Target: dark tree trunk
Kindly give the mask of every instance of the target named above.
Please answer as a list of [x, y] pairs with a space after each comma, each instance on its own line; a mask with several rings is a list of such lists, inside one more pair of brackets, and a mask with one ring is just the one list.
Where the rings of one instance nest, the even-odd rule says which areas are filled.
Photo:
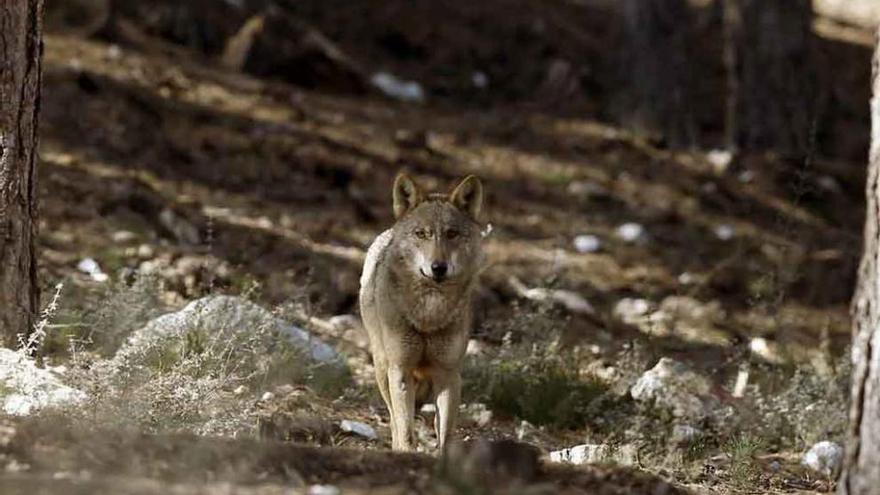
[[621, 65], [624, 77], [624, 87], [629, 89], [624, 106], [624, 119], [626, 124], [637, 131], [662, 138], [671, 147], [685, 147], [695, 144], [694, 113], [690, 106], [692, 89], [691, 80], [691, 59], [687, 44], [692, 17], [687, 0], [624, 0], [624, 39]]
[[41, 82], [42, 32], [41, 20], [43, 0], [16, 0], [0, 3], [0, 338], [4, 346], [16, 346], [18, 334], [29, 332], [33, 327], [38, 305], [35, 249], [37, 202], [36, 196], [38, 123]]
[[880, 284], [880, 209], [880, 131], [880, 30], [873, 60], [873, 95], [870, 106], [872, 122], [872, 135], [867, 178], [867, 211], [864, 232], [864, 248], [853, 305], [853, 344], [852, 348], [853, 376], [850, 419], [843, 473], [839, 485], [839, 493], [847, 495], [864, 495], [877, 493], [880, 482]]
[[728, 94], [726, 124], [728, 146], [735, 150], [775, 150], [791, 154], [806, 155], [811, 147], [813, 129], [816, 118], [816, 79], [812, 49], [812, 0], [724, 0], [725, 63], [727, 72]]

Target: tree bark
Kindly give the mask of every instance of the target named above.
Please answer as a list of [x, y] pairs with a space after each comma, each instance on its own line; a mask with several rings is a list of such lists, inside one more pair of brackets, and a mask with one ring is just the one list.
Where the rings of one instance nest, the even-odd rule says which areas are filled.
[[774, 150], [793, 154], [806, 155], [812, 145], [812, 134], [816, 118], [816, 102], [817, 88], [812, 45], [812, 0], [724, 0], [725, 63], [727, 74], [727, 92], [726, 139], [730, 148], [736, 150]]
[[37, 228], [37, 154], [39, 105], [41, 85], [42, 31], [43, 0], [17, 0], [0, 3], [0, 337], [2, 345], [11, 347], [16, 345], [20, 333], [28, 334], [33, 327], [38, 308], [38, 293], [35, 249], [34, 245]]
[[671, 147], [687, 147], [695, 144], [695, 124], [694, 113], [689, 104], [692, 100], [691, 59], [687, 43], [692, 16], [687, 0], [626, 0], [623, 4], [624, 31], [623, 60], [625, 87], [629, 88], [624, 118], [626, 124], [637, 131], [660, 137]]
[[853, 340], [852, 351], [853, 373], [850, 419], [843, 473], [839, 485], [838, 493], [848, 495], [864, 495], [877, 493], [880, 482], [880, 30], [878, 30], [878, 41], [873, 60], [873, 95], [870, 106], [872, 126], [866, 193], [867, 197], [867, 212], [864, 230], [864, 247], [852, 309], [853, 317]]

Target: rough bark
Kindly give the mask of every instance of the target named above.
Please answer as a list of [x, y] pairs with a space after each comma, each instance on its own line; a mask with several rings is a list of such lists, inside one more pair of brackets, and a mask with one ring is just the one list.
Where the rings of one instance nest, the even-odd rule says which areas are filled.
[[728, 92], [726, 127], [728, 146], [738, 150], [775, 150], [792, 154], [806, 155], [811, 145], [811, 133], [815, 124], [817, 92], [812, 41], [812, 11], [811, 0], [724, 0], [725, 63], [727, 72]]
[[17, 0], [0, 3], [0, 338], [5, 346], [15, 346], [19, 333], [26, 333], [32, 330], [38, 304], [35, 249], [37, 204], [37, 150], [39, 105], [41, 84], [42, 28], [42, 0]]
[[850, 419], [843, 473], [839, 485], [839, 493], [849, 495], [864, 495], [877, 493], [880, 482], [880, 31], [878, 31], [878, 46], [873, 59], [873, 96], [871, 102], [872, 131], [866, 192], [867, 198], [867, 211], [864, 232], [864, 247], [852, 309], [853, 317], [853, 344], [852, 349], [853, 375]]
[[683, 147], [693, 145], [695, 140], [694, 112], [689, 105], [692, 91], [691, 78], [691, 59], [687, 44], [692, 17], [687, 0], [627, 0], [623, 3], [624, 39], [621, 65], [624, 69], [625, 87], [629, 88], [624, 119], [627, 125], [640, 132], [661, 137], [670, 147]]

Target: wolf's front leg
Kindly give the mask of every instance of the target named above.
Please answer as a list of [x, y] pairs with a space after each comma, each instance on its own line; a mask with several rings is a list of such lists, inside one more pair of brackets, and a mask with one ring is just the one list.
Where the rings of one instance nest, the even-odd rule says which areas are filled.
[[438, 447], [442, 451], [450, 439], [456, 426], [461, 394], [461, 376], [459, 370], [437, 370], [433, 376], [433, 387], [436, 394], [436, 406], [435, 429], [438, 439]]
[[391, 416], [392, 422], [392, 450], [409, 451], [413, 450], [415, 406], [415, 380], [412, 374], [399, 365], [391, 365], [388, 369], [388, 381], [392, 412]]

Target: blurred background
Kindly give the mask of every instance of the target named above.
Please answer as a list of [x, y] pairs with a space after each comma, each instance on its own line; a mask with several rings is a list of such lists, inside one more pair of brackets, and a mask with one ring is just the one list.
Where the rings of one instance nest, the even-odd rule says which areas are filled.
[[[707, 451], [800, 452], [817, 440], [840, 438], [846, 421], [848, 312], [860, 250], [868, 140], [871, 57], [880, 4], [872, 0], [386, 0], [378, 3], [343, 0], [47, 0], [41, 148], [41, 280], [47, 288], [65, 280], [58, 331], [47, 343], [49, 359], [67, 360], [72, 349], [107, 355], [147, 318], [210, 294], [231, 294], [277, 309], [348, 353], [358, 390], [345, 412], [371, 419], [381, 405], [372, 391], [365, 339], [356, 321], [358, 278], [366, 247], [392, 221], [390, 188], [395, 174], [404, 167], [428, 188], [444, 189], [466, 173], [482, 177], [487, 193], [486, 221], [494, 227], [485, 244], [491, 260], [478, 295], [478, 316], [471, 346], [470, 399], [495, 411], [492, 436], [514, 435], [523, 422], [541, 427], [531, 440], [549, 451], [587, 438], [624, 443], [661, 427], [671, 436], [675, 424], [595, 401], [594, 381], [625, 389], [663, 356], [684, 364], [713, 384], [701, 393], [736, 408], [735, 421], [698, 421]], [[150, 310], [126, 311], [134, 321], [108, 320], [100, 303], [126, 301], [134, 279], [149, 274], [156, 283]], [[540, 400], [555, 413], [510, 398], [547, 388], [539, 363], [546, 363], [560, 393]], [[779, 476], [807, 490], [830, 486], [799, 473]], [[737, 402], [729, 396], [743, 373], [754, 394]], [[762, 466], [744, 473], [747, 486], [769, 486]], [[688, 483], [707, 483], [707, 474], [675, 468]], [[744, 423], [761, 442], [737, 444]], [[785, 411], [804, 409], [820, 403], [795, 424]], [[636, 416], [648, 421], [615, 429], [608, 426]], [[597, 424], [597, 409], [619, 412]], [[667, 444], [651, 446], [666, 463]], [[792, 402], [768, 405], [771, 396], [789, 397]], [[320, 417], [339, 411], [329, 401]], [[759, 429], [754, 410], [770, 421]], [[499, 386], [498, 369], [513, 377]]]

